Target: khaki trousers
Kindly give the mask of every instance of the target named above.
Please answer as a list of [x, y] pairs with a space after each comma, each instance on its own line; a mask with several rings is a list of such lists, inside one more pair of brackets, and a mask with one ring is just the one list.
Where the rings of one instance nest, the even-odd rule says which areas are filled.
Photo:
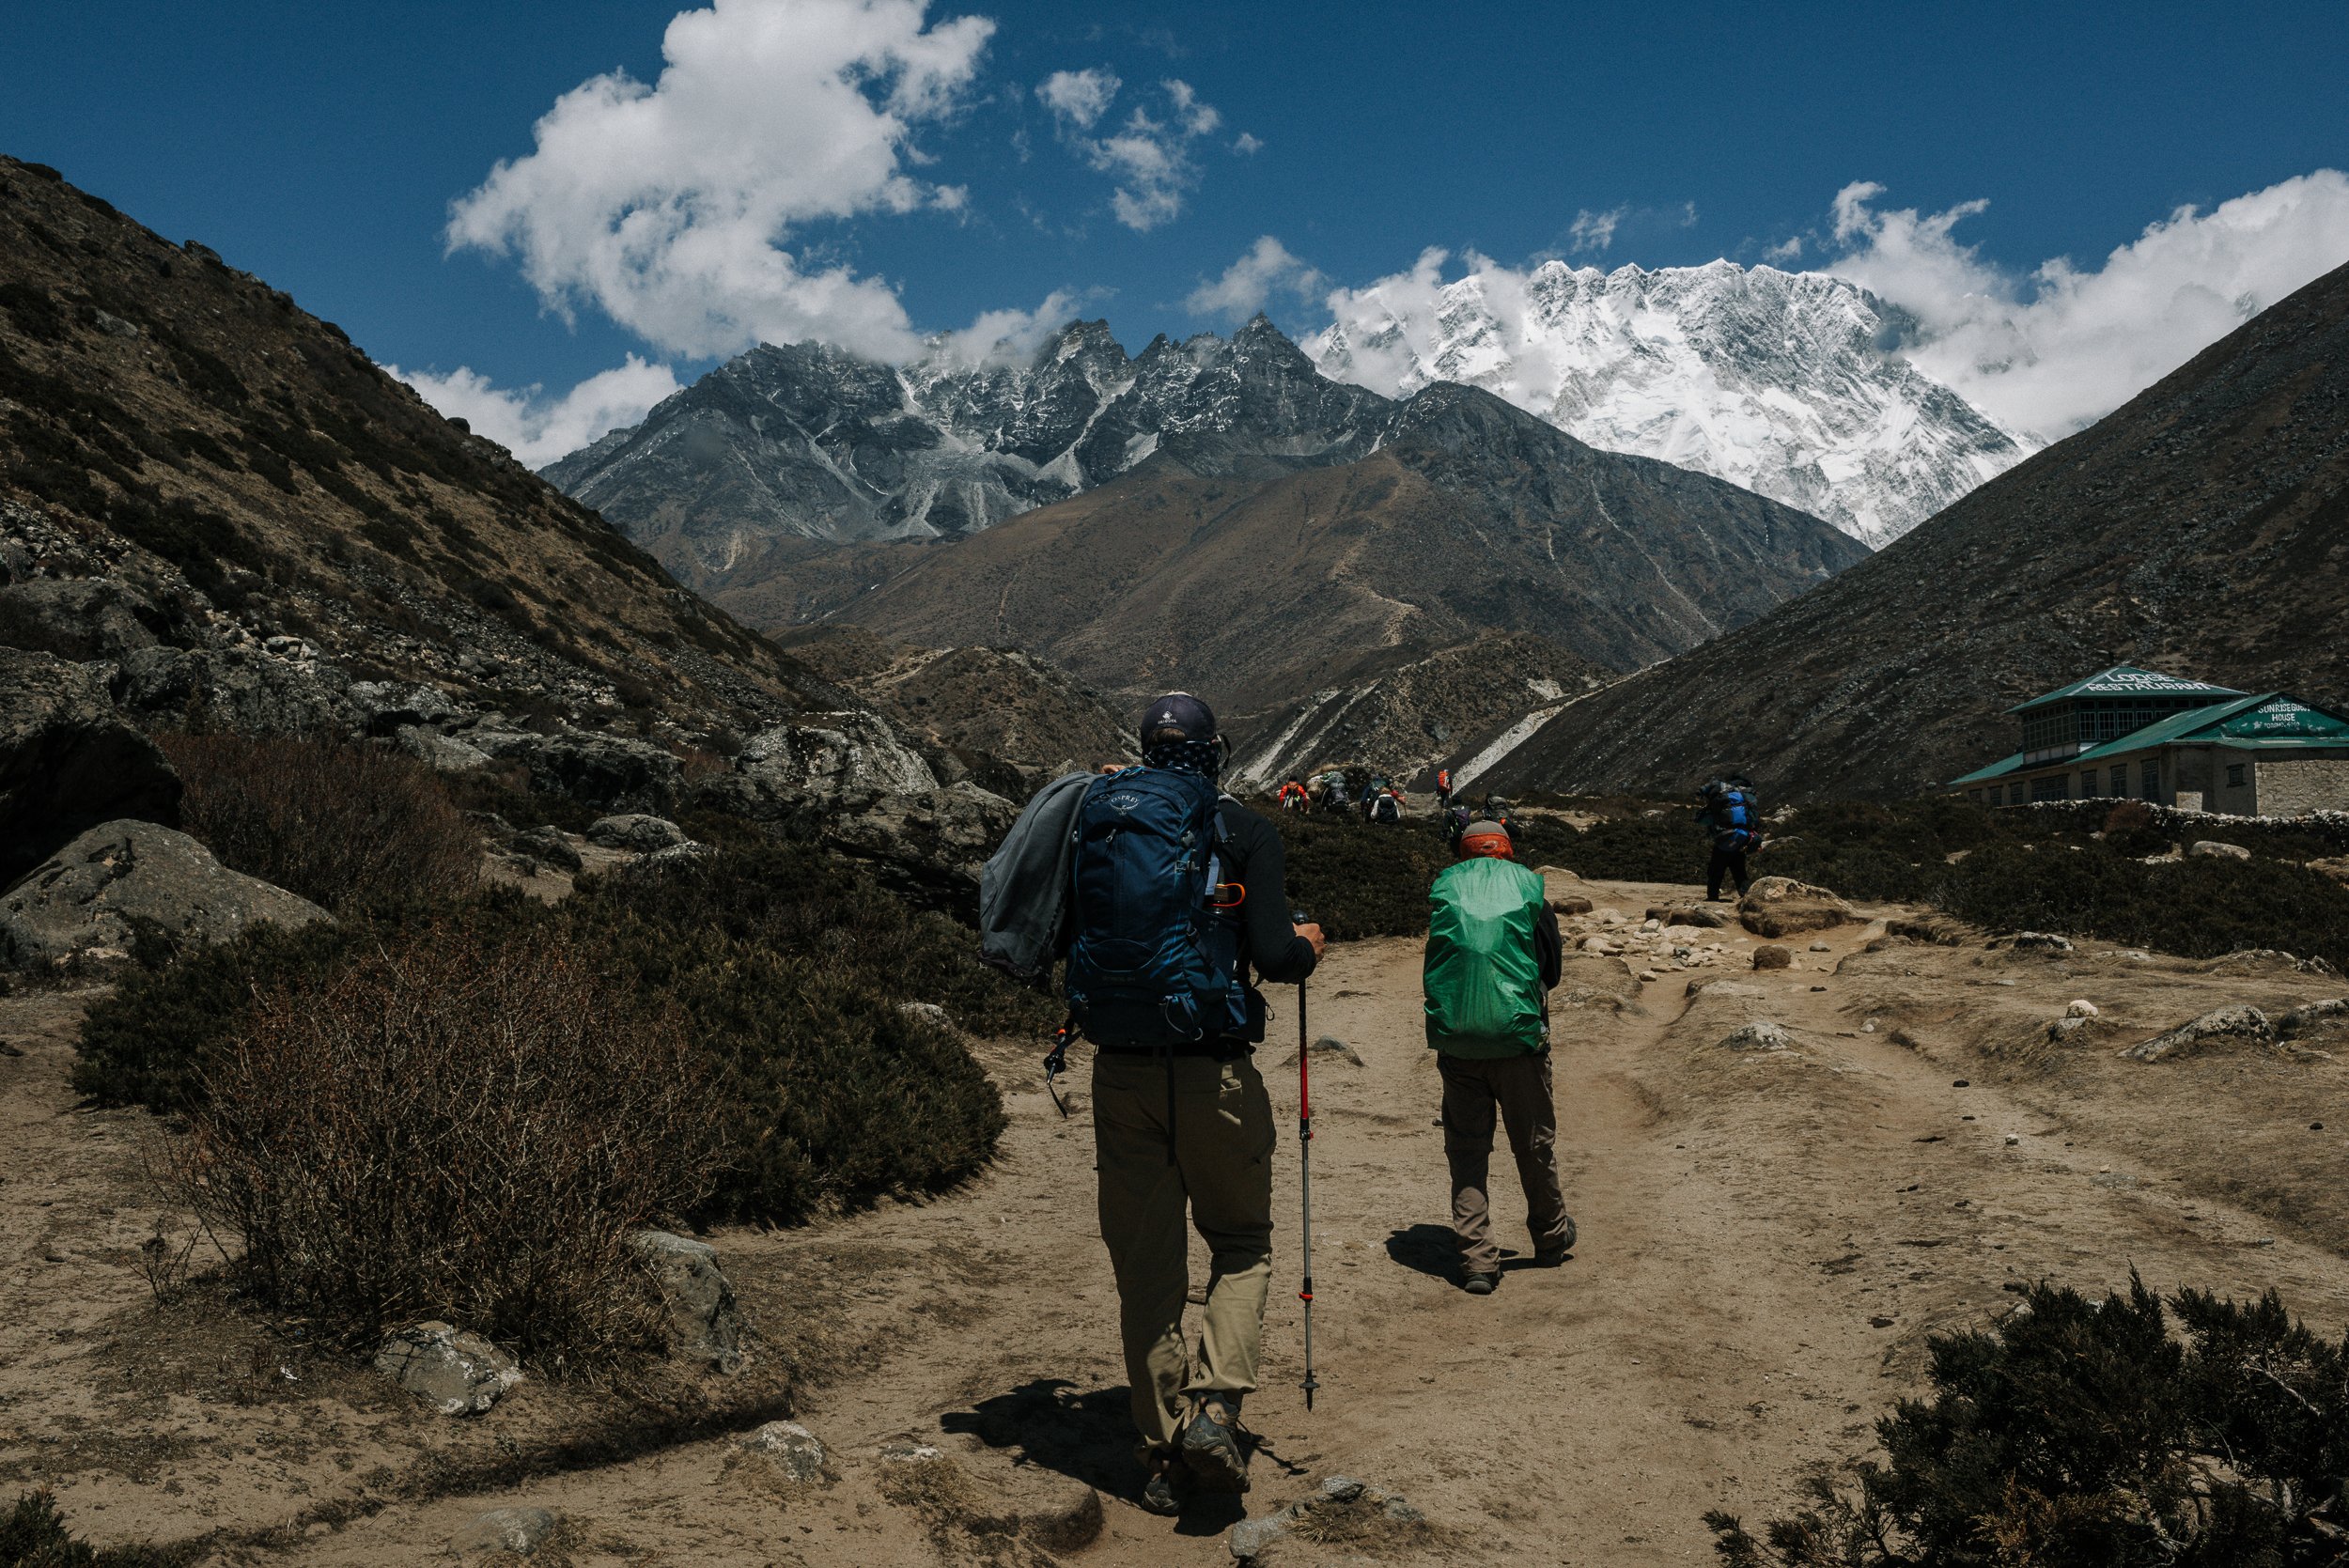
[[1453, 1225], [1465, 1273], [1498, 1273], [1501, 1253], [1490, 1234], [1488, 1171], [1498, 1118], [1504, 1125], [1529, 1209], [1529, 1224], [1535, 1251], [1556, 1250], [1564, 1243], [1567, 1221], [1555, 1158], [1556, 1121], [1548, 1051], [1490, 1060], [1476, 1060], [1439, 1054], [1446, 1151], [1453, 1191]]
[[[1135, 1421], [1146, 1449], [1163, 1450], [1174, 1441], [1188, 1397], [1210, 1390], [1247, 1392], [1256, 1389], [1261, 1330], [1270, 1274], [1272, 1114], [1263, 1081], [1252, 1060], [1174, 1059], [1173, 1159], [1168, 1124], [1168, 1063], [1160, 1057], [1101, 1053], [1095, 1061], [1093, 1084], [1100, 1231], [1111, 1257], [1120, 1298], [1121, 1332]], [[1212, 1263], [1195, 1374], [1182, 1328], [1189, 1286], [1186, 1209], [1210, 1249]]]

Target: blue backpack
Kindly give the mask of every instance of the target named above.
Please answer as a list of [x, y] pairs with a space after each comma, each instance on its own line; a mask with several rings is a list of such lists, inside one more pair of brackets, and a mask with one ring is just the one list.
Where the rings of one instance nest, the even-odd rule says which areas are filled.
[[1744, 790], [1733, 786], [1711, 801], [1711, 812], [1716, 831], [1715, 844], [1726, 852], [1735, 853], [1750, 847], [1758, 836], [1754, 824], [1754, 813], [1751, 796]]
[[1071, 1019], [1078, 1031], [1098, 1047], [1161, 1049], [1223, 1037], [1262, 1039], [1263, 1019], [1241, 978], [1243, 934], [1236, 905], [1221, 908], [1223, 835], [1218, 789], [1212, 781], [1193, 774], [1143, 768], [1099, 778], [1087, 787], [1077, 813], [1072, 895], [1074, 935], [1064, 980]]

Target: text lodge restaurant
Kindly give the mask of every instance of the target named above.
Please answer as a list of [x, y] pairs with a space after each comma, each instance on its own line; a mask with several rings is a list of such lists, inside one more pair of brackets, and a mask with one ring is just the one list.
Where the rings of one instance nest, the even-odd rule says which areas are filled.
[[2293, 815], [2322, 809], [2349, 809], [2349, 716], [2279, 691], [2252, 694], [2126, 665], [2115, 666], [2011, 708], [2021, 723], [2021, 751], [1998, 763], [1952, 781], [1945, 788], [1984, 806], [2098, 798], [2134, 798], [2180, 809], [2244, 815]]

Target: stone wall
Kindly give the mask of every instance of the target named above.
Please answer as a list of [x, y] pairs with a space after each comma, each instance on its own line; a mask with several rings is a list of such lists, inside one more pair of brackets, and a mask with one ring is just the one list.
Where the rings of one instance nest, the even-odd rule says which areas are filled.
[[2349, 810], [2349, 754], [2333, 756], [2259, 759], [2254, 763], [2258, 815], [2270, 816], [2305, 814], [2310, 812]]

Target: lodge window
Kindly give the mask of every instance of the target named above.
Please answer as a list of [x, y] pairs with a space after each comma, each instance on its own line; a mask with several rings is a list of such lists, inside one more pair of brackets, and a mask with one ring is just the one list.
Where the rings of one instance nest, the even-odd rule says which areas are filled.
[[2110, 766], [2108, 793], [2113, 797], [2122, 798], [2126, 797], [2126, 764], [2117, 763]]
[[2227, 784], [2232, 788], [2240, 788], [2246, 784], [2246, 764], [2231, 764], [2226, 766]]
[[2148, 757], [2141, 764], [2142, 798], [2149, 800], [2158, 800], [2161, 784], [2159, 758]]
[[2092, 799], [2097, 795], [2098, 771], [2092, 768], [2082, 771], [2081, 776], [2081, 799]]
[[2031, 796], [2034, 800], [2053, 800], [2068, 799], [2069, 774], [2058, 774], [2034, 780], [2031, 784]]

